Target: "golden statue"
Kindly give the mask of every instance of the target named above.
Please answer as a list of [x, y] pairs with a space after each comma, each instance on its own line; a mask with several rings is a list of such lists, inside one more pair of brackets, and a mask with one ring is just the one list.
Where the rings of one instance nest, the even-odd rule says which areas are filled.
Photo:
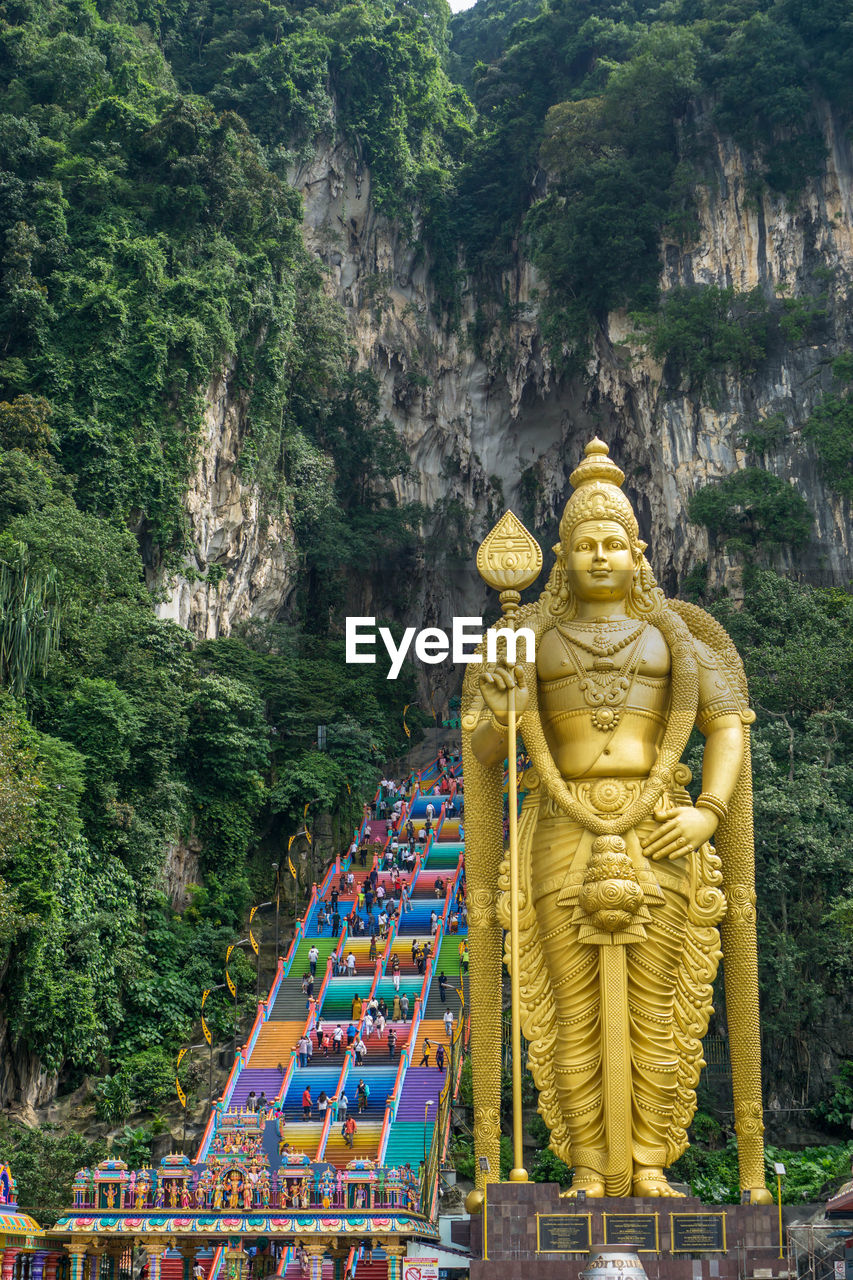
[[[654, 579], [631, 505], [620, 489], [624, 478], [601, 441], [593, 440], [570, 480], [575, 490], [562, 515], [556, 563], [539, 601], [520, 608], [518, 592], [504, 590], [505, 627], [533, 631], [535, 662], [520, 637], [516, 661], [468, 666], [462, 704], [475, 1117], [478, 1188], [498, 1177], [502, 931], [518, 911], [506, 947], [541, 1112], [551, 1132], [551, 1148], [574, 1170], [573, 1193], [582, 1188], [590, 1196], [674, 1196], [663, 1171], [685, 1150], [692, 1116], [722, 937], [741, 1185], [753, 1202], [770, 1202], [764, 1181], [749, 725], [752, 719], [742, 664], [724, 628], [696, 606], [666, 599]], [[539, 547], [509, 512], [481, 549], [477, 566], [493, 586], [525, 585]], [[529, 763], [520, 783], [524, 799], [517, 830], [517, 864], [506, 859], [502, 831], [503, 767], [516, 714]], [[701, 794], [694, 805], [686, 788], [691, 776], [681, 758], [694, 725], [705, 736]], [[510, 877], [517, 877], [518, 893], [511, 900]]]

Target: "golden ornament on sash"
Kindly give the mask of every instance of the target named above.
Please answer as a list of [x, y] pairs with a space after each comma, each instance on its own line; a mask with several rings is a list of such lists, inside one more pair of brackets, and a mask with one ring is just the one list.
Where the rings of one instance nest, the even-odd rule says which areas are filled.
[[[504, 931], [516, 1013], [529, 1044], [528, 1058], [553, 1151], [574, 1169], [573, 1188], [592, 1196], [674, 1196], [664, 1171], [686, 1150], [718, 962], [723, 955], [741, 1185], [754, 1202], [770, 1202], [764, 1182], [749, 726], [752, 720], [742, 664], [724, 628], [697, 606], [666, 599], [654, 580], [633, 510], [621, 489], [624, 477], [601, 440], [592, 440], [571, 479], [574, 490], [562, 517], [555, 561], [545, 590], [534, 604], [520, 606], [519, 590], [534, 580], [542, 561], [538, 546], [514, 515], [507, 513], [481, 547], [476, 562], [484, 579], [501, 592], [505, 627], [533, 631], [536, 661], [485, 663], [467, 667], [462, 703], [476, 1151], [479, 1189], [499, 1176], [501, 968]], [[520, 786], [525, 797], [516, 827], [511, 808], [510, 858], [503, 841], [504, 760], [513, 749], [516, 717], [529, 762]], [[694, 804], [686, 788], [692, 777], [681, 758], [694, 725], [705, 737], [701, 793]]]

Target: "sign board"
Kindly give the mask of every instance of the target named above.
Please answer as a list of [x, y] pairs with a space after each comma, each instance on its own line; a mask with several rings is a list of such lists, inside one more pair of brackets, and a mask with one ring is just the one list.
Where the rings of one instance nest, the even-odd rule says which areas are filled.
[[695, 1253], [704, 1252], [726, 1252], [725, 1213], [671, 1213], [671, 1249], [672, 1253], [683, 1252]]
[[537, 1252], [554, 1253], [581, 1253], [590, 1252], [591, 1214], [537, 1214]]
[[614, 1245], [632, 1248], [638, 1252], [659, 1252], [658, 1213], [635, 1213], [621, 1214], [603, 1213], [604, 1241], [606, 1245]]
[[439, 1261], [437, 1257], [422, 1256], [422, 1257], [409, 1258], [403, 1259], [402, 1268], [402, 1280], [439, 1280]]

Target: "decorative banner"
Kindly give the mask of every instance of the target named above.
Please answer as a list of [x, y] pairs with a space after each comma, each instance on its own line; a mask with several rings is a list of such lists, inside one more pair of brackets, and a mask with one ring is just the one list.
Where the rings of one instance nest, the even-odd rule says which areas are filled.
[[312, 837], [307, 824], [307, 818], [310, 802], [305, 804], [303, 817], [304, 821], [304, 833], [310, 846], [312, 843]]
[[288, 867], [292, 876], [296, 881], [297, 875], [294, 865], [290, 856], [290, 849], [296, 837], [294, 833], [289, 839], [288, 846]]
[[184, 1056], [189, 1052], [189, 1048], [182, 1048], [179, 1052], [176, 1065], [176, 1077], [175, 1082], [176, 1090], [179, 1102], [182, 1108], [186, 1109], [187, 1101], [186, 1094], [182, 1088], [178, 1076], [181, 1062]]
[[407, 724], [406, 719], [406, 714], [409, 708], [413, 704], [409, 703], [405, 704], [402, 715], [403, 719], [403, 728], [408, 739], [411, 737], [411, 732]]
[[227, 948], [225, 966], [225, 971], [226, 983], [230, 992], [232, 997], [236, 998], [236, 987], [230, 975], [227, 967], [230, 956], [235, 948], [236, 944], [232, 944]]
[[253, 918], [259, 907], [253, 907], [250, 912], [249, 921], [248, 932], [250, 943], [255, 954], [258, 955], [259, 951], [258, 943], [252, 932], [251, 926]]
[[204, 1016], [204, 1009], [207, 998], [211, 992], [211, 989], [205, 989], [202, 994], [201, 1009], [201, 1025], [204, 1038], [208, 1045], [212, 1045], [212, 1038], [210, 1030]]

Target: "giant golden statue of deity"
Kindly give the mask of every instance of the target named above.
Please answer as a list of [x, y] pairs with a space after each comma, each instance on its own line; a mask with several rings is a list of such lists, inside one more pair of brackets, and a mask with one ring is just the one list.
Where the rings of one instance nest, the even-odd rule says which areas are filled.
[[[619, 470], [602, 442], [594, 439], [571, 479], [574, 490], [562, 517], [554, 568], [538, 602], [508, 611], [506, 625], [534, 632], [536, 660], [468, 666], [462, 708], [470, 942], [472, 1041], [478, 1186], [499, 1176], [501, 943], [511, 917], [509, 864], [504, 849], [502, 809], [511, 699], [529, 761], [520, 784], [524, 799], [518, 823], [517, 957], [507, 934], [506, 961], [517, 966], [521, 1025], [553, 1151], [574, 1169], [573, 1193], [582, 1187], [588, 1196], [673, 1196], [664, 1171], [686, 1148], [722, 939], [741, 1186], [756, 1201], [770, 1201], [764, 1183], [751, 788], [747, 691], [742, 664], [724, 629], [698, 607], [666, 599], [655, 582]], [[694, 805], [686, 788], [691, 776], [681, 758], [694, 725], [705, 736], [701, 792]], [[517, 563], [524, 528], [515, 523], [508, 562]]]

